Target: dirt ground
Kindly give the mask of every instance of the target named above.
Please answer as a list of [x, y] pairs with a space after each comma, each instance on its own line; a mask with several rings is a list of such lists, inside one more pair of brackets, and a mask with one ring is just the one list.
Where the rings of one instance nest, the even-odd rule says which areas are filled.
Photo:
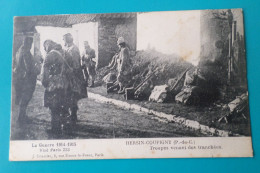
[[[42, 86], [37, 85], [36, 89], [27, 109], [27, 113], [30, 120], [27, 124], [22, 126], [17, 123], [18, 107], [17, 105], [12, 104], [11, 139], [14, 140], [36, 140], [59, 139], [78, 139], [101, 138], [138, 138], [161, 137], [187, 137], [206, 136], [199, 132], [175, 123], [170, 123], [153, 115], [149, 115], [142, 113], [134, 113], [120, 108], [110, 104], [103, 104], [95, 102], [88, 98], [80, 100], [79, 103], [78, 122], [75, 129], [69, 133], [64, 132], [62, 135], [57, 136], [47, 133], [47, 130], [51, 128], [50, 120], [51, 121], [50, 111], [47, 108], [43, 107], [43, 94], [44, 90]], [[101, 88], [94, 88], [90, 90], [100, 91]]]
[[[232, 122], [227, 124], [222, 122], [218, 122], [218, 119], [222, 117], [223, 115], [227, 114], [227, 111], [222, 109], [222, 108], [215, 105], [214, 104], [206, 106], [187, 106], [177, 103], [174, 102], [170, 103], [157, 103], [146, 101], [131, 100], [127, 100], [128, 103], [134, 103], [147, 108], [162, 112], [179, 116], [192, 120], [198, 121], [201, 124], [206, 125], [210, 127], [214, 127], [223, 130], [227, 130], [232, 132], [233, 133], [242, 135], [246, 136], [250, 136], [251, 135], [250, 128], [250, 122], [249, 113], [246, 115], [247, 119], [246, 121], [242, 116], [235, 116]], [[89, 88], [89, 91], [98, 94], [111, 98], [126, 101], [123, 96], [124, 95], [120, 95], [112, 93], [107, 94], [106, 91], [105, 87], [101, 86], [94, 88]]]

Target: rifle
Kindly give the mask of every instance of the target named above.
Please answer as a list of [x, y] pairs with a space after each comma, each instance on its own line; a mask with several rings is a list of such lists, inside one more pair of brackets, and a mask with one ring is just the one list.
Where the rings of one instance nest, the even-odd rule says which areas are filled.
[[139, 85], [134, 88], [135, 87], [126, 88], [125, 91], [124, 97], [126, 100], [130, 100], [134, 99], [134, 93], [147, 81], [154, 75], [155, 75], [155, 73], [159, 70], [157, 69], [151, 73], [148, 77], [143, 80], [145, 81], [142, 81]]
[[174, 85], [170, 90], [171, 93], [176, 87], [179, 83], [186, 73], [187, 71], [191, 69], [191, 67], [188, 67], [181, 75]]

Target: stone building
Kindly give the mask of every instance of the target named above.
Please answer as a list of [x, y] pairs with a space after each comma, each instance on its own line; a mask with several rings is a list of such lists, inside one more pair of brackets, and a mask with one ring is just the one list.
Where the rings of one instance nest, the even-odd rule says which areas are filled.
[[[94, 48], [96, 52], [97, 58], [97, 68], [102, 67], [108, 64], [115, 53], [118, 52], [117, 39], [119, 37], [124, 37], [130, 50], [134, 53], [136, 51], [137, 23], [137, 13], [115, 13], [111, 14], [87, 14], [65, 15], [43, 16], [19, 17], [14, 17], [14, 29], [13, 52], [14, 56], [22, 43], [23, 37], [28, 36], [34, 37], [34, 44], [32, 52], [40, 50], [41, 44], [43, 40], [41, 40], [41, 33], [38, 33], [36, 27], [42, 26], [47, 27], [45, 26], [56, 28], [63, 28], [67, 31], [70, 31], [74, 33], [74, 43], [78, 46], [83, 41], [79, 42], [81, 36], [77, 30], [75, 32], [75, 26], [80, 24], [95, 23], [96, 28], [93, 33], [96, 33], [96, 37], [92, 39], [94, 39]], [[84, 29], [82, 32], [84, 33]]]

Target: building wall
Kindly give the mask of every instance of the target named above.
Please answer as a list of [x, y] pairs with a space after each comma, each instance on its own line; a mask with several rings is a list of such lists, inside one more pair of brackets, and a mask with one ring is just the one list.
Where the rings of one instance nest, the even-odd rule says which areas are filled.
[[114, 18], [110, 19], [106, 18], [102, 19], [102, 17], [99, 21], [98, 30], [98, 56], [99, 54], [98, 61], [98, 68], [101, 67], [108, 65], [113, 56], [117, 51], [118, 53], [117, 38], [120, 37], [124, 37], [125, 41], [131, 52], [132, 52], [136, 51], [136, 47], [137, 25], [137, 21], [136, 17], [134, 18]]
[[217, 13], [220, 11], [204, 10], [202, 11], [201, 12], [201, 50], [201, 61], [207, 60], [214, 61], [218, 58], [219, 52], [220, 51], [216, 46], [217, 41], [221, 41], [223, 43], [224, 47], [228, 47], [228, 39], [230, 31], [227, 20], [223, 20], [217, 19], [214, 17], [213, 13]]
[[[246, 86], [246, 68], [244, 36], [243, 14], [241, 9], [233, 9], [231, 10], [233, 17], [233, 23], [237, 22], [236, 23], [236, 27], [232, 26], [232, 46], [229, 51], [229, 41], [231, 30], [229, 26], [228, 20], [223, 19], [228, 17], [225, 15], [221, 15], [225, 11], [227, 15], [227, 10], [210, 10], [201, 11], [201, 43], [200, 64], [211, 64], [210, 69], [214, 70], [212, 66], [216, 67], [215, 69], [215, 73], [220, 75], [220, 79], [224, 82], [229, 76], [232, 83]], [[228, 70], [229, 66], [231, 68], [231, 72], [228, 76]], [[229, 65], [229, 53], [231, 56], [231, 62]], [[220, 20], [219, 16], [223, 17]]]

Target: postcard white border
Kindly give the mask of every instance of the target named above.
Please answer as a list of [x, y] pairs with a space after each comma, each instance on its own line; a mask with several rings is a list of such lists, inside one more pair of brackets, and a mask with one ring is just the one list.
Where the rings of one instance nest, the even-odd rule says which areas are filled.
[[96, 139], [74, 140], [42, 140], [20, 141], [10, 141], [10, 150], [9, 161], [26, 161], [49, 160], [71, 160], [94, 159], [118, 159], [125, 158], [123, 159], [136, 158], [184, 158], [207, 157], [252, 157], [253, 155], [251, 137], [210, 137], [196, 138], [140, 138], [118, 139]]

